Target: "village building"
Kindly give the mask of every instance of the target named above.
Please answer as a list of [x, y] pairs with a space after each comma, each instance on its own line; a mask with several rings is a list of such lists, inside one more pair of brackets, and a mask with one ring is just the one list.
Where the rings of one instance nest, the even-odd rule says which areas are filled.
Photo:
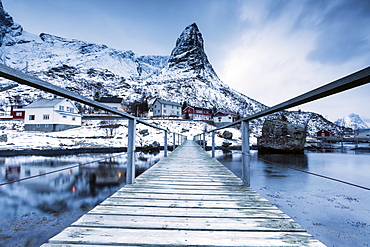
[[213, 120], [216, 127], [221, 127], [225, 125], [233, 122], [237, 119], [238, 115], [234, 113], [229, 112], [225, 112], [219, 111], [214, 115]]
[[363, 130], [358, 130], [358, 135], [356, 136], [360, 139], [363, 139], [365, 141], [370, 141], [370, 129], [365, 129]]
[[96, 101], [98, 102], [113, 108], [127, 112], [127, 106], [124, 102], [123, 98], [121, 98], [114, 96], [116, 97], [102, 97], [98, 100]]
[[153, 103], [150, 109], [152, 117], [181, 117], [181, 106], [179, 103], [161, 100], [160, 99], [156, 99]]
[[182, 115], [182, 117], [185, 118], [188, 116], [188, 119], [195, 120], [211, 120], [212, 116], [212, 112], [211, 110], [199, 107], [196, 107], [188, 106], [183, 110]]
[[317, 132], [316, 131], [316, 135], [318, 138], [333, 137], [334, 135], [332, 133], [326, 130], [321, 130]]
[[59, 98], [52, 99], [41, 99], [36, 101], [25, 107], [25, 131], [34, 131], [49, 132], [60, 131], [81, 126], [81, 116], [78, 112], [78, 110], [74, 104], [70, 100]]
[[11, 115], [13, 120], [24, 120], [25, 116], [25, 110], [24, 105], [13, 105], [12, 107], [11, 105], [11, 110], [10, 115]]

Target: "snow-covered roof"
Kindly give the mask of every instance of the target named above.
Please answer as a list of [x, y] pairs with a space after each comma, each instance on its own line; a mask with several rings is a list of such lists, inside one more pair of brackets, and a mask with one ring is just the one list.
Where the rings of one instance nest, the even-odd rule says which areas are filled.
[[161, 104], [169, 105], [180, 106], [181, 108], [181, 104], [174, 102], [167, 101], [158, 99], [157, 98], [154, 102], [153, 105], [155, 102], [156, 101], [157, 101]]
[[237, 116], [237, 114], [231, 112], [227, 112], [219, 111], [214, 115], [217, 116], [226, 116], [230, 115], [233, 116]]
[[60, 98], [56, 98], [54, 99], [41, 99], [36, 101], [25, 107], [26, 108], [46, 108], [53, 107], [58, 104], [66, 100], [67, 99]]
[[105, 103], [121, 103], [123, 100], [123, 98], [113, 97], [102, 97], [98, 100], [97, 100], [98, 102]]

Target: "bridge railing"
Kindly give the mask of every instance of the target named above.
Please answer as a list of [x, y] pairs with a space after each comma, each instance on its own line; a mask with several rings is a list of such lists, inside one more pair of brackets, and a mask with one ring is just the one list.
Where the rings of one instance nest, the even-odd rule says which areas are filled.
[[9, 80], [35, 88], [75, 101], [118, 115], [124, 118], [128, 119], [128, 134], [127, 159], [126, 182], [128, 184], [134, 183], [135, 175], [135, 155], [134, 157], [135, 147], [136, 125], [140, 123], [153, 128], [160, 130], [164, 132], [163, 143], [164, 141], [164, 156], [168, 156], [168, 147], [169, 133], [172, 133], [173, 139], [173, 150], [176, 146], [176, 141], [179, 146], [186, 138], [186, 136], [173, 132], [170, 132], [169, 130], [150, 123], [140, 118], [131, 115], [127, 113], [100, 103], [78, 94], [52, 84], [25, 73], [24, 73], [0, 63], [0, 76]]
[[239, 120], [215, 129], [194, 136], [194, 140], [201, 141], [199, 142], [205, 149], [206, 141], [206, 134], [212, 133], [212, 157], [215, 158], [215, 132], [219, 130], [231, 127], [238, 124], [241, 124], [242, 152], [242, 179], [244, 186], [250, 186], [250, 144], [249, 140], [250, 130], [249, 121], [275, 113], [284, 110], [307, 103], [357, 87], [366, 84], [370, 82], [370, 66], [361, 70], [322, 86], [301, 95], [259, 112], [250, 115]]

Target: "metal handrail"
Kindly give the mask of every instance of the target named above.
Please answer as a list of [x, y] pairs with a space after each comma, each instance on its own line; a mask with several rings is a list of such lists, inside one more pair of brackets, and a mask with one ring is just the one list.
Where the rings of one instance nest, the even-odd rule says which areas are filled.
[[370, 82], [370, 66], [320, 87], [286, 101], [269, 108], [253, 114], [231, 123], [215, 129], [194, 136], [194, 140], [199, 136], [203, 136], [203, 145], [205, 145], [205, 134], [212, 133], [212, 157], [215, 158], [215, 143], [214, 139], [215, 137], [214, 133], [219, 130], [231, 127], [237, 124], [242, 124], [241, 131], [242, 129], [242, 178], [245, 186], [250, 186], [249, 167], [249, 121], [255, 119], [265, 116], [287, 109], [320, 99], [341, 92], [366, 84]]
[[[167, 153], [168, 149], [167, 140], [168, 133], [173, 133], [174, 137], [174, 143], [176, 135], [178, 135], [178, 143], [183, 142], [185, 136], [168, 130], [157, 126], [147, 122], [140, 118], [131, 115], [127, 113], [95, 101], [45, 81], [7, 66], [3, 64], [0, 64], [0, 77], [1, 77], [26, 85], [63, 97], [72, 100], [113, 113], [128, 119], [129, 120], [128, 131], [127, 166], [126, 177], [126, 183], [130, 184], [134, 183], [135, 175], [135, 159], [134, 155], [135, 147], [135, 142], [136, 124], [140, 123], [150, 127], [164, 131], [164, 156], [167, 157]], [[172, 146], [175, 148], [175, 144]]]

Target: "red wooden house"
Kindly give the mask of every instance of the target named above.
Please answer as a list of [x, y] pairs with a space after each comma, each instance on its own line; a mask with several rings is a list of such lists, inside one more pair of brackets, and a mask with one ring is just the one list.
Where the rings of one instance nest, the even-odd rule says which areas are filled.
[[197, 107], [188, 106], [183, 110], [182, 115], [184, 119], [187, 114], [189, 117], [189, 119], [196, 120], [211, 120], [212, 116], [212, 111], [208, 109]]
[[324, 130], [321, 130], [317, 132], [317, 137], [330, 137], [334, 136], [333, 134], [328, 131]]
[[24, 120], [25, 116], [25, 112], [24, 105], [13, 105], [12, 107], [11, 105], [11, 110], [10, 115], [11, 115], [13, 119], [22, 120]]

